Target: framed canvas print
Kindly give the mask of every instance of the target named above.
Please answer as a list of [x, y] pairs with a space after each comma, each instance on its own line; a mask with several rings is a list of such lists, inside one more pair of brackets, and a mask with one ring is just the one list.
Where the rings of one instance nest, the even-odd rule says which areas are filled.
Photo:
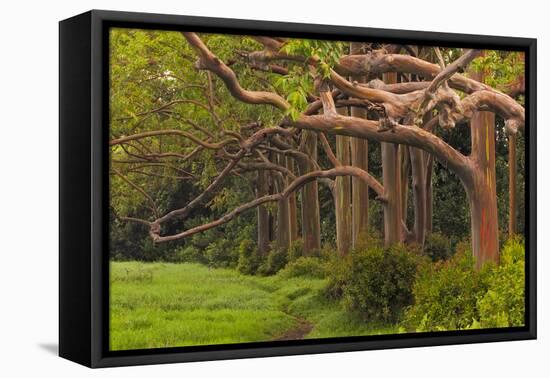
[[60, 356], [91, 367], [98, 367], [528, 339], [536, 338], [536, 40], [532, 39], [101, 11], [92, 11], [60, 22]]

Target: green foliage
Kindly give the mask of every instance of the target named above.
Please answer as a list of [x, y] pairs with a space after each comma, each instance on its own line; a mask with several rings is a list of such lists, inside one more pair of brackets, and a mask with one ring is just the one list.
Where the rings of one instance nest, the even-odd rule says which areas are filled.
[[500, 265], [489, 274], [488, 281], [488, 289], [486, 293], [478, 299], [477, 306], [479, 313], [479, 327], [486, 328], [523, 326], [525, 323], [525, 252], [523, 240], [519, 238], [514, 238], [507, 241], [504, 246], [500, 258]]
[[288, 263], [278, 274], [282, 277], [290, 278], [295, 277], [305, 277], [318, 278], [323, 279], [326, 275], [326, 267], [322, 260], [318, 258], [314, 257], [301, 257], [297, 259]]
[[204, 252], [205, 257], [208, 265], [212, 267], [236, 267], [239, 257], [239, 251], [235, 247], [229, 240], [225, 239], [218, 239], [208, 245]]
[[474, 269], [474, 259], [468, 250], [459, 251], [447, 262], [436, 264], [426, 264], [420, 270], [414, 288], [415, 304], [408, 309], [406, 315], [407, 324], [418, 331], [432, 331], [513, 326], [523, 325], [524, 319], [524, 243], [518, 239], [510, 239], [502, 249], [500, 265], [486, 264], [479, 272]]
[[266, 259], [262, 265], [258, 268], [258, 273], [262, 275], [273, 275], [280, 271], [280, 270], [284, 268], [288, 261], [288, 254], [286, 250], [277, 247], [273, 245]]
[[413, 289], [414, 293], [415, 304], [406, 312], [406, 322], [410, 325], [415, 327], [417, 331], [428, 331], [455, 330], [469, 328], [477, 317], [476, 301], [479, 294], [486, 289], [485, 277], [486, 269], [477, 273], [474, 268], [474, 260], [470, 251], [454, 254], [451, 259], [443, 263], [435, 264], [425, 264], [420, 269]]
[[440, 233], [432, 233], [427, 236], [425, 241], [424, 250], [427, 256], [429, 256], [432, 261], [437, 262], [435, 261], [445, 260], [449, 259], [453, 253], [450, 240], [444, 235]]
[[296, 55], [313, 58], [319, 62], [319, 68], [323, 77], [327, 79], [330, 75], [330, 69], [336, 65], [344, 51], [344, 43], [340, 42], [324, 41], [320, 40], [298, 39], [294, 39], [288, 41], [281, 49], [281, 51], [290, 55]]
[[303, 240], [300, 238], [291, 242], [288, 252], [288, 260], [292, 262], [303, 256], [304, 256], [304, 244]]
[[[412, 303], [413, 299], [412, 287], [413, 287], [416, 270], [420, 260], [419, 256], [412, 253], [402, 246], [397, 245], [387, 248], [374, 245], [361, 250], [353, 251], [346, 260], [344, 268], [330, 273], [335, 275], [330, 291], [333, 295], [341, 292], [344, 305], [348, 310], [358, 313], [364, 320], [369, 321], [396, 322], [400, 317], [403, 309]], [[342, 285], [339, 289], [337, 283]]]
[[512, 52], [493, 50], [486, 50], [484, 55], [477, 58], [472, 61], [471, 65], [474, 70], [478, 72], [484, 71], [486, 74], [484, 81], [487, 84], [493, 87], [499, 88], [514, 81], [520, 76], [524, 74], [525, 70], [524, 63], [520, 56], [521, 52]]
[[326, 269], [328, 276], [327, 284], [325, 288], [325, 296], [329, 299], [337, 301], [341, 300], [344, 294], [344, 289], [349, 280], [349, 268], [351, 265], [350, 256], [340, 257], [334, 249], [325, 249], [323, 250], [327, 258]]
[[255, 274], [258, 268], [259, 264], [259, 259], [256, 247], [253, 241], [248, 239], [244, 239], [241, 243], [239, 247], [239, 257], [237, 267], [237, 269], [240, 273], [250, 275]]
[[313, 75], [311, 71], [306, 71], [305, 67], [296, 65], [292, 67], [286, 75], [280, 77], [274, 82], [275, 88], [286, 95], [286, 99], [290, 105], [290, 107], [286, 114], [295, 121], [299, 115], [307, 106], [307, 99], [308, 93], [313, 93]]
[[206, 263], [205, 257], [201, 250], [193, 245], [188, 245], [181, 247], [176, 250], [173, 262], [178, 262], [199, 263]]
[[[313, 92], [313, 84], [316, 73], [305, 64], [298, 64], [291, 66], [288, 74], [280, 77], [275, 81], [275, 87], [281, 92], [285, 94], [290, 106], [286, 114], [295, 121], [299, 115], [306, 107], [308, 94]], [[295, 55], [313, 59], [318, 62], [317, 69], [322, 78], [329, 78], [331, 70], [338, 62], [341, 55], [343, 54], [344, 44], [340, 42], [324, 41], [302, 39], [293, 39], [286, 42], [281, 49], [282, 52], [292, 56]]]

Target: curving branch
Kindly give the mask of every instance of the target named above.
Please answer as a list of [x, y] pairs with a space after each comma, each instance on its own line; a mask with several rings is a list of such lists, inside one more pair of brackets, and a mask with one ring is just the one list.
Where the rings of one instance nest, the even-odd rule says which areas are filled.
[[[469, 50], [452, 63], [442, 69], [434, 78], [424, 92], [424, 97], [420, 105], [419, 109], [422, 115], [426, 113], [431, 108], [430, 104], [434, 101], [437, 90], [451, 78], [456, 72], [463, 72], [470, 62], [481, 54], [481, 50]], [[443, 61], [439, 64], [442, 65]], [[439, 52], [439, 49], [435, 50]]]
[[151, 196], [144, 190], [121, 173], [121, 172], [114, 168], [112, 168], [112, 171], [125, 182], [141, 194], [149, 201], [151, 210], [152, 210], [155, 217], [159, 217], [159, 212], [155, 202]]
[[[366, 54], [358, 55], [348, 55], [341, 58], [335, 70], [341, 75], [346, 76], [358, 76], [370, 74], [380, 74], [390, 72], [396, 72], [416, 75], [428, 80], [432, 80], [439, 74], [442, 69], [438, 64], [431, 63], [419, 58], [410, 55], [396, 54], [389, 54], [382, 50], [375, 50]], [[492, 88], [480, 82], [459, 74], [457, 74], [448, 80], [450, 87], [466, 93], [470, 93], [480, 90], [491, 90]]]
[[157, 243], [177, 240], [185, 238], [195, 234], [227, 223], [247, 211], [266, 203], [279, 201], [286, 198], [292, 193], [298, 190], [309, 182], [323, 178], [334, 178], [340, 176], [353, 176], [363, 180], [376, 192], [380, 200], [384, 200], [384, 193], [383, 189], [377, 181], [372, 178], [368, 173], [358, 168], [350, 166], [340, 166], [329, 170], [321, 171], [313, 171], [297, 178], [280, 193], [260, 197], [246, 204], [240, 206], [216, 220], [190, 229], [174, 235], [161, 236], [158, 222], [151, 223], [151, 229], [150, 234]]
[[184, 207], [179, 209], [174, 210], [156, 219], [153, 223], [158, 226], [160, 233], [160, 224], [176, 218], [184, 218], [188, 216], [190, 212], [200, 204], [213, 193], [217, 190], [225, 179], [232, 171], [246, 154], [263, 142], [272, 135], [280, 134], [289, 136], [291, 131], [278, 127], [259, 130], [245, 141], [241, 143], [241, 148], [230, 160], [225, 167], [200, 195], [196, 197]]
[[142, 139], [147, 138], [152, 136], [169, 135], [173, 135], [182, 136], [189, 139], [199, 145], [205, 148], [210, 149], [219, 149], [231, 143], [236, 143], [239, 141], [235, 138], [231, 138], [215, 143], [210, 143], [199, 138], [188, 132], [182, 130], [168, 129], [166, 130], [157, 130], [139, 133], [128, 136], [119, 137], [119, 138], [109, 141], [109, 146], [119, 145], [130, 141]]
[[189, 32], [183, 32], [182, 34], [199, 55], [200, 58], [196, 66], [200, 69], [208, 69], [220, 77], [232, 95], [245, 103], [254, 104], [269, 104], [282, 110], [287, 110], [290, 106], [287, 101], [275, 93], [262, 91], [251, 91], [243, 89], [240, 85], [234, 72], [229, 67], [213, 54], [203, 42], [195, 33]]
[[379, 126], [379, 122], [360, 118], [337, 115], [330, 116], [322, 115], [315, 115], [313, 116], [302, 116], [296, 121], [292, 123], [295, 127], [322, 132], [328, 132], [333, 134], [349, 136], [367, 139], [379, 142], [385, 142], [399, 144], [403, 144], [419, 148], [435, 155], [438, 160], [456, 173], [462, 180], [470, 180], [472, 165], [471, 161], [466, 157], [446, 143], [441, 139], [433, 134], [419, 127], [411, 125], [406, 126], [398, 124], [391, 131], [385, 132], [380, 132]]

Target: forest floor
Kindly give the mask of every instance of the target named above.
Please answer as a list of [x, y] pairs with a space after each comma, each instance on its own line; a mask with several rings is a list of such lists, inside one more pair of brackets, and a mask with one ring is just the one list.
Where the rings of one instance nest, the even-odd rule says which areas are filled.
[[215, 269], [196, 264], [185, 263], [177, 264], [163, 263], [111, 262], [110, 332], [110, 349], [116, 350], [255, 342], [262, 341], [335, 337], [395, 333], [399, 332], [398, 327], [392, 325], [368, 324], [345, 311], [339, 303], [326, 299], [322, 292], [327, 282], [322, 279], [306, 277], [284, 277], [277, 275], [269, 277], [245, 276], [232, 269]]

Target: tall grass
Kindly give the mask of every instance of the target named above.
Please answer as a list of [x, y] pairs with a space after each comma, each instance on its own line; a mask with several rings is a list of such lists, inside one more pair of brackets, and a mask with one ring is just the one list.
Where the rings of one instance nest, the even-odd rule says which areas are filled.
[[305, 338], [317, 338], [375, 334], [397, 332], [395, 327], [383, 325], [368, 325], [346, 313], [338, 303], [327, 300], [322, 294], [326, 281], [320, 278], [304, 277], [289, 277], [283, 274], [270, 277], [244, 276], [232, 269], [213, 269], [197, 264], [186, 263], [180, 264], [128, 262], [111, 262], [110, 307], [110, 350], [121, 350], [183, 346], [241, 343], [275, 340], [286, 332], [306, 321], [312, 324], [314, 329]]

